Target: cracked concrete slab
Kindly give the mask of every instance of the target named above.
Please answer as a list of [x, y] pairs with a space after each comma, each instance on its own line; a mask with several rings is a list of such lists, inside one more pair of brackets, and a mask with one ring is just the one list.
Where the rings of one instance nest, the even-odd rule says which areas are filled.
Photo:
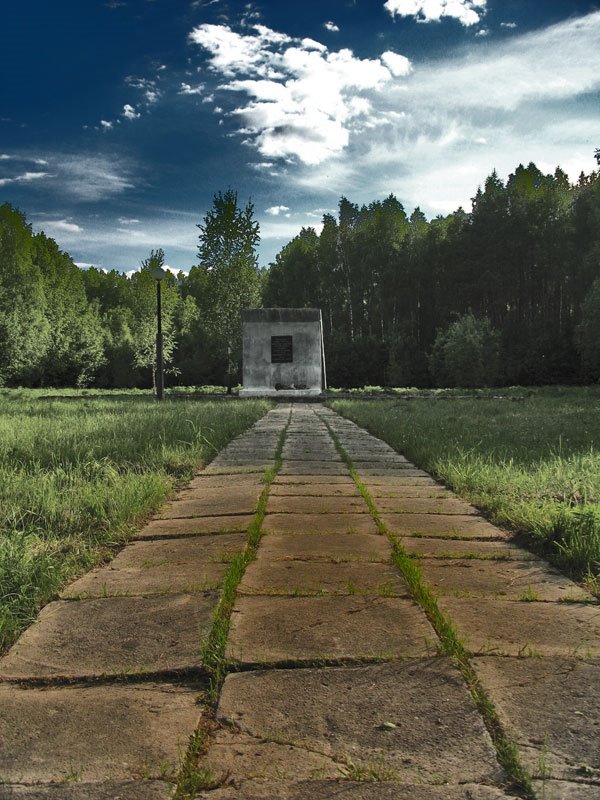
[[244, 549], [246, 542], [246, 533], [240, 533], [210, 535], [206, 534], [196, 537], [186, 537], [155, 540], [131, 541], [110, 563], [115, 569], [128, 568], [152, 568], [162, 565], [183, 565], [189, 560], [197, 564], [218, 562], [228, 562], [234, 554]]
[[77, 782], [28, 785], [0, 785], [0, 800], [169, 800], [173, 795], [174, 787], [172, 783], [156, 780], [119, 781], [109, 781], [98, 783], [85, 783]]
[[[9, 686], [0, 686], [0, 741], [0, 774], [6, 783], [29, 783], [74, 780], [83, 782], [118, 781], [146, 778], [163, 778], [177, 769], [179, 758], [198, 722], [200, 715], [195, 690], [166, 683], [156, 684], [48, 688], [32, 690]], [[66, 793], [53, 796], [64, 800], [70, 796]], [[99, 793], [98, 798], [108, 797]]]
[[379, 515], [389, 531], [399, 536], [408, 536], [447, 537], [485, 539], [506, 539], [508, 534], [481, 517], [464, 515], [430, 514], [411, 513], [397, 514], [384, 512]]
[[118, 569], [110, 565], [90, 572], [69, 586], [60, 593], [61, 599], [81, 600], [95, 598], [126, 597], [205, 592], [217, 590], [221, 585], [227, 565], [222, 563], [208, 563], [200, 564], [188, 563], [167, 565], [163, 563], [153, 567], [141, 568], [126, 568]]
[[263, 475], [265, 470], [270, 468], [274, 465], [272, 460], [267, 459], [263, 461], [256, 460], [256, 462], [251, 464], [241, 465], [218, 463], [211, 462], [204, 472], [208, 475], [221, 476], [235, 476], [255, 473], [258, 475]]
[[[372, 782], [344, 780], [321, 780], [289, 782], [242, 781], [239, 786], [223, 788], [209, 793], [201, 793], [197, 796], [198, 800], [333, 800], [518, 800], [493, 787], [473, 784], [436, 786], [428, 786], [421, 784], [408, 785], [391, 782]], [[588, 800], [588, 796], [581, 795], [581, 800]]]
[[336, 475], [332, 474], [322, 475], [310, 475], [312, 474], [301, 475], [283, 474], [279, 472], [273, 485], [299, 485], [308, 484], [330, 486], [333, 484], [344, 484], [354, 486], [356, 485], [351, 477], [347, 472], [344, 474]]
[[[236, 728], [218, 730], [211, 744], [209, 750], [199, 761], [199, 768], [210, 768], [211, 774], [227, 783], [238, 783], [239, 779], [288, 781], [315, 778], [313, 777], [337, 778], [345, 773], [344, 764], [325, 754], [298, 747], [283, 741], [253, 736], [243, 732]], [[276, 793], [270, 796], [269, 800], [274, 800], [280, 796]]]
[[385, 504], [382, 505], [382, 500], [393, 502], [396, 498], [402, 502], [405, 498], [415, 498], [428, 499], [435, 498], [446, 499], [444, 498], [452, 499], [456, 497], [454, 494], [440, 485], [425, 483], [426, 484], [399, 485], [401, 486], [387, 487], [384, 485], [372, 485], [369, 489], [369, 493], [374, 500], [378, 508], [383, 509]]
[[[544, 658], [523, 659], [486, 657], [474, 659], [473, 664], [481, 681], [490, 694], [506, 730], [516, 741], [522, 761], [533, 777], [590, 783], [595, 782], [596, 797], [600, 796], [600, 660], [585, 661], [576, 659]], [[570, 798], [577, 795], [569, 793], [559, 794], [555, 785], [552, 796]]]
[[421, 496], [418, 497], [379, 497], [374, 501], [379, 512], [399, 514], [404, 513], [459, 515], [475, 515], [479, 513], [473, 506], [457, 498], [450, 497], [438, 498], [429, 498]]
[[269, 497], [268, 506], [269, 513], [308, 513], [317, 514], [326, 513], [341, 514], [363, 512], [368, 514], [368, 508], [366, 503], [360, 495], [356, 497], [347, 496], [343, 497], [311, 496], [282, 496], [274, 495]]
[[538, 556], [507, 541], [484, 541], [461, 539], [417, 537], [401, 537], [399, 541], [403, 549], [412, 556], [419, 557], [463, 559], [467, 558], [525, 560], [539, 560]]
[[284, 462], [279, 473], [282, 477], [290, 475], [303, 475], [322, 476], [337, 475], [344, 476], [348, 474], [347, 466], [341, 460], [338, 462], [324, 462], [317, 460], [315, 461], [290, 461]]
[[218, 593], [169, 595], [154, 597], [118, 597], [73, 601], [59, 601], [48, 604], [40, 613], [37, 621], [31, 625], [0, 661], [0, 680], [74, 679], [115, 675], [133, 675], [200, 667], [200, 639], [210, 626], [212, 611], [218, 600]]
[[432, 486], [436, 487], [440, 485], [427, 473], [415, 476], [407, 474], [406, 470], [401, 473], [391, 476], [378, 475], [372, 476], [361, 476], [362, 481], [370, 492], [376, 487], [391, 489], [398, 487], [413, 486]]
[[490, 782], [502, 777], [489, 736], [458, 671], [447, 658], [431, 658], [371, 666], [311, 669], [285, 669], [229, 674], [225, 681], [217, 712], [218, 721], [258, 738], [292, 744], [298, 748], [327, 756], [384, 779], [407, 783]]
[[133, 540], [162, 537], [176, 536], [190, 536], [206, 534], [245, 532], [254, 520], [254, 514], [233, 516], [229, 515], [203, 517], [183, 519], [155, 519], [151, 521], [133, 536]]
[[364, 462], [356, 466], [356, 470], [363, 481], [369, 477], [402, 477], [406, 478], [415, 477], [430, 477], [429, 473], [418, 469], [409, 467], [404, 464], [380, 466], [374, 463]]
[[269, 561], [263, 552], [257, 561], [250, 564], [243, 577], [238, 590], [241, 594], [252, 595], [272, 595], [306, 596], [327, 594], [338, 595], [362, 595], [396, 597], [410, 597], [408, 586], [394, 566], [378, 563], [366, 563], [348, 562], [335, 564], [309, 561]]
[[264, 531], [273, 534], [299, 534], [322, 533], [362, 533], [373, 534], [377, 533], [377, 528], [370, 514], [366, 513], [348, 513], [343, 515], [327, 514], [275, 514], [267, 513], [264, 519], [262, 527]]
[[291, 597], [247, 597], [239, 597], [233, 612], [226, 654], [228, 658], [247, 665], [293, 661], [305, 661], [351, 659], [391, 659], [429, 655], [436, 651], [438, 640], [422, 611], [409, 600], [398, 598], [368, 598], [355, 596]]
[[439, 609], [449, 617], [465, 646], [470, 652], [486, 654], [564, 656], [592, 657], [600, 654], [600, 607], [596, 604], [563, 603], [515, 602], [482, 598], [472, 599], [462, 599], [439, 597], [438, 602]]
[[419, 562], [422, 572], [423, 578], [437, 596], [447, 595], [461, 597], [473, 597], [477, 596], [502, 599], [551, 601], [568, 600], [593, 600], [590, 594], [544, 562], [521, 561], [463, 560], [437, 560], [423, 559]]
[[155, 519], [173, 519], [207, 517], [223, 515], [229, 515], [252, 514], [256, 511], [257, 497], [253, 494], [245, 497], [237, 492], [232, 492], [230, 487], [228, 501], [222, 498], [211, 500], [205, 498], [191, 499], [178, 499], [163, 508]]
[[379, 562], [391, 562], [391, 548], [387, 538], [378, 534], [361, 534], [351, 533], [341, 534], [317, 533], [299, 536], [295, 534], [267, 535], [262, 538], [260, 546], [260, 557], [270, 561], [292, 559], [311, 561], [328, 561], [341, 564], [346, 561]]
[[[206, 475], [203, 471], [194, 477], [179, 494], [184, 495], [188, 492], [198, 492], [202, 496], [207, 495], [213, 492], [227, 491], [229, 488], [229, 482], [222, 476]], [[243, 491], [258, 490], [258, 494], [263, 489], [264, 483], [261, 476], [253, 475], [241, 475], [236, 478], [236, 486]]]
[[270, 501], [277, 497], [284, 496], [290, 497], [292, 496], [321, 497], [347, 497], [352, 499], [357, 498], [362, 499], [357, 487], [353, 482], [331, 484], [329, 481], [319, 484], [313, 484], [303, 483], [299, 484], [285, 483], [280, 483], [276, 480], [270, 487]]

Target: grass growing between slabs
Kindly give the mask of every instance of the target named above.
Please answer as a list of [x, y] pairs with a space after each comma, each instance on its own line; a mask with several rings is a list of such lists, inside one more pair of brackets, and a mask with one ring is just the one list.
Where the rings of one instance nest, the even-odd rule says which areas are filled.
[[279, 436], [273, 467], [266, 470], [263, 477], [264, 486], [258, 501], [254, 518], [248, 530], [245, 550], [233, 558], [225, 574], [219, 602], [214, 612], [210, 631], [201, 644], [202, 665], [208, 676], [208, 690], [206, 694], [207, 717], [202, 720], [199, 727], [191, 737], [185, 754], [181, 761], [174, 800], [194, 800], [197, 791], [214, 789], [222, 784], [222, 778], [215, 776], [209, 768], [198, 766], [198, 761], [206, 752], [210, 742], [211, 728], [215, 726], [214, 715], [223, 683], [230, 667], [225, 654], [230, 625], [230, 620], [237, 594], [237, 590], [247, 567], [256, 557], [259, 544], [262, 537], [262, 526], [266, 511], [271, 486], [282, 465], [282, 452], [292, 412]]
[[451, 623], [439, 609], [435, 595], [423, 580], [420, 565], [402, 547], [397, 537], [389, 532], [379, 513], [376, 504], [356, 470], [352, 461], [344, 449], [339, 438], [328, 423], [324, 420], [338, 452], [348, 467], [350, 474], [368, 507], [371, 515], [380, 533], [388, 538], [392, 547], [392, 558], [406, 582], [415, 601], [423, 610], [440, 640], [439, 652], [453, 659], [462, 675], [493, 742], [499, 762], [511, 780], [513, 789], [525, 800], [534, 800], [531, 778], [520, 762], [517, 747], [504, 730], [497, 712], [471, 664], [468, 653]]
[[151, 397], [77, 400], [40, 399], [41, 391], [0, 391], [0, 651], [8, 646], [35, 617], [41, 605], [49, 600], [73, 575], [90, 568], [126, 539], [129, 532], [158, 508], [178, 483], [188, 479], [231, 439], [251, 425], [267, 411], [271, 404], [260, 400], [231, 403], [184, 401], [156, 403]]
[[461, 496], [477, 506], [495, 523], [506, 526], [526, 536], [532, 547], [575, 576], [587, 580], [592, 590], [598, 593], [600, 570], [600, 388], [544, 389], [520, 392], [522, 400], [448, 398], [410, 401], [388, 401], [334, 400], [331, 407], [385, 441], [420, 467], [430, 472]]

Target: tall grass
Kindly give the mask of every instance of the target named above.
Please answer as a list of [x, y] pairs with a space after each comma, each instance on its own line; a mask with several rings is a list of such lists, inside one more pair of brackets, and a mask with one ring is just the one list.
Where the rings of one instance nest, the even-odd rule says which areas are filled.
[[458, 493], [479, 507], [495, 523], [506, 526], [527, 537], [530, 545], [565, 569], [596, 584], [600, 573], [600, 388], [520, 391], [523, 400], [434, 398], [409, 401], [385, 401], [336, 400], [329, 403], [332, 407], [386, 441], [421, 467], [431, 472]]
[[42, 399], [33, 391], [1, 391], [0, 396], [0, 650], [10, 644], [38, 610], [71, 577], [98, 562], [123, 541], [136, 526], [158, 508], [177, 483], [189, 478], [231, 439], [265, 413], [270, 405], [262, 401], [224, 402], [177, 401], [159, 404], [149, 398], [81, 399], [76, 400]]

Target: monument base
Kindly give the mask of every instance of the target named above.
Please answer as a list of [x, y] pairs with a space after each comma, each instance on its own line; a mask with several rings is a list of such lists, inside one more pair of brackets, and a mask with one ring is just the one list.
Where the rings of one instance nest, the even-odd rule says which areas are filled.
[[255, 397], [292, 398], [317, 397], [321, 395], [322, 390], [317, 388], [311, 389], [281, 389], [281, 390], [262, 388], [244, 388], [239, 391], [239, 397]]

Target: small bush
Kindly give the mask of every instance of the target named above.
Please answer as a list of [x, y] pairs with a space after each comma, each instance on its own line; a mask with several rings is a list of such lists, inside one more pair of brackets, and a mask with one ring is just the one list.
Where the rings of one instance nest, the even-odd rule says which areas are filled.
[[500, 377], [500, 335], [491, 325], [488, 319], [476, 319], [471, 313], [461, 317], [444, 331], [438, 332], [430, 358], [430, 367], [437, 385], [454, 387], [458, 386], [473, 387], [496, 385]]

